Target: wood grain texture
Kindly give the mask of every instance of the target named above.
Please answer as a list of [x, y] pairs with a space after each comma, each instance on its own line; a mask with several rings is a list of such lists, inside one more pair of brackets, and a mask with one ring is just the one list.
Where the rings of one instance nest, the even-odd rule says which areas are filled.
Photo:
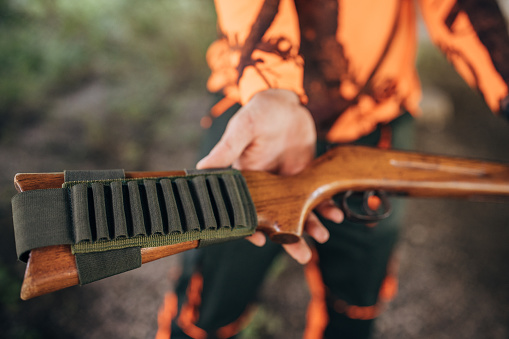
[[[70, 245], [60, 245], [35, 249], [30, 252], [20, 295], [21, 299], [26, 300], [42, 295], [79, 284], [79, 277], [74, 255], [72, 254]], [[37, 189], [61, 188], [64, 181], [64, 173], [50, 173], [42, 174], [26, 173], [16, 174], [14, 182], [16, 189], [20, 192]], [[142, 263], [143, 264], [188, 250], [198, 247], [199, 241], [189, 241], [178, 244], [157, 247], [145, 248], [141, 249]], [[126, 173], [126, 178], [144, 178], [185, 175], [185, 171], [172, 171], [170, 172], [132, 172]]]
[[[79, 284], [78, 272], [74, 256], [69, 245], [58, 245], [35, 249], [30, 252], [20, 296], [22, 300], [27, 300], [42, 295]], [[141, 249], [142, 263], [143, 264], [172, 255], [198, 247], [198, 240], [185, 242], [179, 244], [156, 247], [146, 248]]]
[[29, 253], [29, 257], [21, 290], [21, 299], [25, 300], [72, 286], [79, 284], [78, 274], [74, 257], [71, 252], [70, 246], [66, 245], [59, 245], [36, 249]]
[[[407, 196], [424, 197], [448, 197], [467, 198], [483, 196], [509, 196], [509, 166], [505, 164], [449, 157], [394, 151], [390, 151], [358, 146], [345, 146], [333, 149], [314, 161], [309, 167], [298, 175], [284, 177], [257, 171], [242, 171], [257, 212], [259, 230], [267, 234], [274, 241], [280, 243], [291, 243], [297, 241], [302, 234], [305, 220], [312, 209], [320, 202], [338, 193], [348, 191], [381, 190]], [[78, 283], [76, 264], [69, 246], [53, 246], [36, 250], [31, 252], [22, 289], [22, 298], [27, 299], [74, 285]], [[16, 174], [15, 185], [20, 192], [33, 189], [52, 188], [59, 188], [65, 180], [62, 172], [48, 174]], [[154, 248], [142, 249], [142, 263], [147, 262], [197, 247], [199, 242], [194, 241], [185, 243]], [[126, 178], [154, 177], [184, 175], [183, 171], [171, 172], [126, 172]]]
[[254, 202], [259, 220], [258, 228], [268, 234], [273, 241], [284, 243], [292, 241], [302, 234], [303, 226], [308, 214], [318, 203], [338, 193], [348, 191], [383, 190], [390, 193], [412, 197], [445, 197], [466, 198], [485, 196], [509, 196], [509, 165], [483, 161], [406, 152], [381, 150], [373, 148], [357, 146], [346, 146], [333, 149], [314, 161], [307, 169], [297, 175], [289, 177], [281, 177], [262, 172], [242, 171]]

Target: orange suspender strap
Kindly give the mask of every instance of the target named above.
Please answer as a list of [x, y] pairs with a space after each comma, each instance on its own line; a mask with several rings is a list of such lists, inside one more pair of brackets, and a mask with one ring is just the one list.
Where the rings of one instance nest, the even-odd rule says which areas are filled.
[[310, 290], [311, 298], [307, 311], [306, 318], [307, 322], [303, 338], [306, 339], [311, 339], [322, 338], [325, 330], [329, 322], [329, 318], [326, 303], [326, 291], [321, 272], [318, 266], [318, 254], [315, 248], [313, 250], [311, 261], [305, 266], [305, 276]]
[[[204, 339], [208, 337], [207, 332], [196, 325], [199, 315], [199, 308], [201, 304], [201, 297], [203, 286], [203, 278], [200, 273], [196, 273], [191, 277], [187, 291], [187, 300], [184, 304], [177, 319], [177, 323], [184, 333], [195, 339]], [[158, 319], [158, 330], [155, 339], [167, 339], [171, 338], [171, 324], [178, 313], [178, 299], [175, 293], [168, 293], [165, 297], [163, 305], [159, 310]], [[246, 326], [254, 313], [255, 307], [248, 307], [246, 311], [235, 321], [218, 329], [216, 333], [216, 338], [228, 338], [234, 336]]]
[[185, 333], [192, 338], [197, 339], [205, 339], [207, 335], [206, 331], [195, 325], [196, 322], [199, 316], [199, 307], [201, 304], [201, 294], [203, 287], [203, 278], [200, 273], [196, 273], [191, 277], [187, 291], [187, 302], [182, 307], [177, 323], [184, 333]]
[[[311, 295], [311, 299], [308, 308], [306, 317], [307, 323], [303, 338], [308, 339], [322, 338], [329, 321], [326, 302], [326, 287], [323, 281], [321, 273], [318, 267], [318, 253], [314, 249], [311, 261], [305, 268], [305, 274]], [[371, 306], [362, 306], [350, 305], [342, 300], [336, 300], [334, 304], [334, 308], [336, 312], [341, 313], [352, 319], [365, 320], [370, 320], [379, 316], [384, 310], [387, 304], [396, 296], [398, 288], [397, 269], [397, 263], [394, 256], [390, 260], [387, 269], [387, 274], [379, 290], [379, 298], [376, 304]]]
[[[203, 284], [203, 277], [198, 273], [196, 273], [191, 277], [187, 291], [187, 301], [182, 307], [177, 322], [182, 331], [192, 338], [199, 339], [204, 339], [207, 337], [207, 333], [202, 329], [196, 326], [195, 323], [197, 321], [199, 314], [198, 308], [201, 303], [201, 295]], [[161, 307], [158, 314], [158, 330], [155, 339], [167, 339], [171, 338], [171, 332], [172, 322], [178, 314], [178, 297], [174, 292], [166, 294], [163, 305]]]
[[177, 314], [178, 308], [178, 299], [175, 293], [167, 293], [164, 298], [163, 304], [160, 309], [158, 313], [158, 330], [156, 334], [155, 339], [169, 339], [171, 336], [171, 323]]

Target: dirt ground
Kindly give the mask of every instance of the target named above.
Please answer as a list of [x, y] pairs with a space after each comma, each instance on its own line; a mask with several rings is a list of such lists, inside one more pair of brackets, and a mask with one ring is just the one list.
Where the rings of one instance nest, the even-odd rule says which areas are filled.
[[[13, 132], [0, 146], [0, 163], [2, 203], [0, 207], [2, 225], [0, 278], [1, 296], [0, 338], [153, 338], [157, 329], [157, 313], [165, 294], [171, 287], [178, 265], [178, 255], [145, 265], [139, 269], [82, 287], [75, 287], [23, 302], [17, 298], [25, 265], [16, 261], [10, 214], [9, 199], [15, 192], [11, 182], [15, 172], [59, 171], [63, 169], [120, 167], [129, 161], [121, 146], [115, 146], [110, 153], [99, 153], [107, 144], [90, 149], [84, 140], [94, 140], [83, 127], [85, 112], [94, 112], [98, 124], [112, 124], [99, 108], [103, 102], [104, 84], [94, 82], [55, 102], [48, 116]], [[401, 261], [399, 294], [377, 323], [375, 338], [509, 338], [509, 209], [507, 204], [420, 199], [409, 201], [399, 248]], [[480, 98], [455, 80], [443, 80], [440, 86], [431, 84], [424, 75], [425, 97], [423, 109], [427, 115], [417, 125], [414, 149], [427, 152], [481, 158], [509, 162], [509, 124], [490, 114]], [[302, 331], [308, 294], [301, 267], [284, 256], [278, 263], [260, 294], [260, 311], [245, 338], [299, 338]], [[181, 112], [163, 121], [168, 130], [151, 129], [157, 131], [144, 151], [142, 166], [130, 170], [180, 169], [193, 166], [200, 132], [198, 121], [210, 104], [210, 98], [204, 93], [181, 97]], [[111, 127], [116, 139], [131, 147], [133, 128], [117, 132]], [[117, 121], [115, 127], [122, 126], [123, 121]], [[440, 76], [456, 78], [448, 73]]]

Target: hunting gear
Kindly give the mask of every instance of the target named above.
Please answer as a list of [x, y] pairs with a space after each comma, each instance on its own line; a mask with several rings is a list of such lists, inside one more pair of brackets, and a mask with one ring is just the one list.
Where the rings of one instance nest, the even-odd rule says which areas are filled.
[[[184, 251], [182, 273], [174, 292], [168, 292], [160, 311], [158, 338], [231, 338], [249, 322], [257, 292], [275, 257], [284, 249], [298, 261], [307, 264], [305, 271], [311, 294], [304, 338], [343, 337], [368, 338], [374, 321], [397, 291], [397, 265], [393, 255], [399, 232], [401, 208], [386, 198], [391, 193], [418, 196], [508, 195], [508, 167], [504, 165], [392, 151], [408, 143], [409, 136], [399, 132], [408, 128], [408, 115], [418, 115], [421, 92], [415, 66], [417, 42], [416, 7], [420, 8], [432, 39], [468, 83], [481, 94], [493, 112], [509, 118], [509, 37], [503, 16], [494, 0], [418, 0], [373, 1], [369, 0], [216, 0], [219, 36], [206, 53], [211, 72], [206, 88], [221, 96], [201, 124], [208, 128], [198, 168], [207, 172], [176, 173], [70, 172], [68, 179], [61, 174], [19, 174], [15, 180], [20, 193], [12, 199], [19, 259], [28, 261], [24, 299], [80, 283], [86, 283], [128, 270], [160, 257]], [[367, 191], [358, 203], [352, 202], [356, 191]], [[310, 242], [303, 241], [303, 232], [310, 236]], [[236, 239], [251, 234], [250, 241]], [[351, 143], [372, 147], [344, 146]]]
[[[469, 85], [479, 92], [494, 113], [508, 118], [509, 38], [505, 21], [495, 1], [455, 0], [440, 1], [422, 0], [416, 2], [408, 0], [372, 1], [323, 0], [319, 1], [291, 0], [242, 1], [218, 0], [216, 4], [218, 37], [206, 53], [211, 72], [207, 85], [208, 90], [222, 95], [202, 123], [208, 130], [199, 168], [232, 166], [240, 170], [264, 170], [282, 174], [292, 168], [294, 174], [305, 168], [313, 153], [319, 155], [340, 144], [354, 143], [384, 148], [404, 148], [411, 140], [408, 124], [408, 115], [419, 115], [420, 86], [415, 66], [417, 46], [417, 6], [421, 12], [433, 42], [441, 49]], [[307, 325], [304, 336], [310, 338], [369, 337], [374, 320], [397, 290], [397, 267], [394, 251], [399, 232], [401, 206], [394, 206], [392, 216], [375, 224], [339, 223], [344, 217], [329, 203], [310, 213], [305, 229], [311, 237], [312, 249], [303, 240], [284, 249], [300, 263], [309, 262], [306, 271], [312, 296], [308, 309]], [[232, 337], [248, 322], [263, 277], [282, 247], [269, 242], [259, 249], [242, 240], [184, 255], [181, 279], [177, 283], [176, 294], [169, 293], [161, 310], [161, 337], [183, 338]], [[256, 245], [264, 244], [264, 237], [257, 233], [249, 239]], [[342, 197], [334, 197], [337, 206], [342, 204]]]

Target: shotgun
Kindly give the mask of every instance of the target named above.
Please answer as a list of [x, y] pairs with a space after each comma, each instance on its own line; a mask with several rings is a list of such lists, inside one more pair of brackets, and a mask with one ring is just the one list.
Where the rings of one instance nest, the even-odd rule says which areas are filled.
[[[340, 193], [370, 191], [382, 192], [392, 195], [415, 197], [450, 197], [468, 199], [509, 197], [509, 165], [485, 161], [372, 148], [360, 146], [341, 146], [333, 149], [316, 159], [302, 172], [293, 176], [280, 176], [260, 171], [241, 171], [256, 213], [256, 230], [262, 231], [273, 241], [279, 243], [291, 243], [297, 241], [302, 236], [304, 224], [308, 214], [322, 201]], [[43, 247], [31, 250], [28, 256], [26, 269], [20, 297], [25, 300], [75, 285], [80, 283], [75, 255], [68, 244]], [[14, 181], [17, 192], [26, 192], [34, 190], [61, 188], [64, 182], [64, 173], [43, 173], [41, 174], [16, 174]], [[141, 248], [141, 264], [195, 248], [200, 245], [200, 240], [190, 240], [174, 244]], [[187, 175], [182, 170], [171, 172], [125, 172], [126, 180], [145, 178], [172, 177], [181, 177]]]

